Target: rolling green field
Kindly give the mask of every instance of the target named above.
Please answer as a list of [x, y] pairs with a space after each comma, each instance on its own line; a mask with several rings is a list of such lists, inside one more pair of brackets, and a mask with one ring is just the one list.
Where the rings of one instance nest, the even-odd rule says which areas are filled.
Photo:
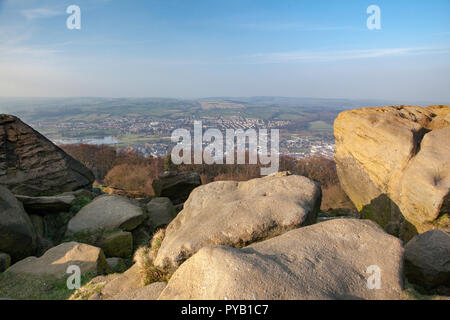
[[191, 119], [229, 119], [238, 118], [262, 120], [266, 122], [271, 121], [282, 121], [278, 124], [282, 129], [283, 135], [288, 133], [316, 136], [320, 136], [332, 134], [334, 120], [341, 111], [369, 105], [382, 105], [384, 102], [364, 101], [358, 101], [339, 99], [294, 98], [274, 97], [227, 98], [220, 97], [191, 100], [158, 98], [5, 98], [0, 98], [0, 113], [6, 113], [15, 115], [30, 124], [51, 139], [66, 140], [75, 139], [87, 139], [107, 137], [115, 137], [119, 142], [119, 146], [132, 145], [147, 143], [167, 142], [168, 137], [151, 134], [138, 134], [123, 129], [137, 122], [168, 121], [181, 121]]

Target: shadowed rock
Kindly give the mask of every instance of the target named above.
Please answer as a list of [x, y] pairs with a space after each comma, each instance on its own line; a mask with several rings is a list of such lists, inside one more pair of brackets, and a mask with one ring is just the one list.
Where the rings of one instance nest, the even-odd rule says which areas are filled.
[[415, 237], [405, 246], [405, 260], [406, 276], [410, 282], [418, 284], [427, 289], [432, 289], [441, 286], [446, 286], [450, 289], [450, 234], [441, 230], [431, 230]]
[[170, 199], [175, 205], [182, 203], [187, 199], [192, 190], [201, 185], [201, 180], [199, 174], [195, 172], [183, 172], [179, 173], [171, 172], [166, 172], [159, 176], [159, 179], [153, 181], [152, 185], [156, 195], [159, 197], [166, 197]]
[[0, 252], [8, 253], [11, 257], [13, 262], [17, 261], [33, 254], [36, 248], [36, 235], [31, 220], [24, 210], [22, 205], [9, 190], [1, 186], [0, 187]]
[[53, 195], [67, 191], [71, 191], [92, 186], [94, 179], [92, 172], [79, 162], [72, 158], [46, 138], [16, 117], [10, 115], [0, 114], [0, 184], [6, 186], [13, 194], [32, 196], [49, 195]]

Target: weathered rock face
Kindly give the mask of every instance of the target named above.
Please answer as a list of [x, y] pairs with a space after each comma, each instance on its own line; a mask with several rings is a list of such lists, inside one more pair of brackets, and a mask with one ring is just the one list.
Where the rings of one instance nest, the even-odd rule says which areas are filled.
[[30, 219], [24, 210], [22, 205], [9, 190], [1, 186], [0, 187], [0, 251], [7, 253], [10, 255], [13, 261], [17, 261], [33, 254], [36, 247], [36, 234]]
[[174, 207], [169, 198], [165, 198], [155, 198], [150, 201], [146, 206], [148, 215], [148, 219], [146, 223], [150, 228], [151, 230], [155, 230], [159, 228], [167, 225], [176, 217], [177, 213]]
[[18, 262], [11, 266], [6, 272], [21, 273], [36, 275], [50, 275], [59, 278], [67, 277], [67, 268], [72, 265], [78, 266], [83, 274], [87, 272], [95, 272], [98, 274], [102, 274], [108, 272], [108, 266], [104, 255], [101, 249], [96, 247], [75, 242], [67, 242], [50, 249], [41, 258], [29, 257]]
[[184, 172], [180, 173], [168, 172], [163, 173], [165, 174], [160, 175], [159, 179], [153, 181], [152, 185], [155, 193], [159, 197], [166, 197], [170, 199], [175, 205], [182, 203], [187, 199], [192, 190], [201, 185], [201, 180], [199, 174], [195, 172]]
[[67, 191], [71, 191], [91, 186], [94, 179], [92, 172], [80, 163], [68, 155], [43, 136], [14, 116], [2, 114], [0, 117], [0, 184], [6, 186], [15, 194], [32, 196], [45, 195], [52, 195]]
[[129, 269], [125, 272], [107, 283], [103, 288], [101, 292], [102, 297], [107, 299], [114, 296], [122, 292], [125, 292], [142, 288], [143, 286], [142, 278], [140, 268], [135, 264]]
[[103, 230], [111, 230], [120, 229], [124, 231], [132, 231], [143, 222], [146, 216], [142, 208], [134, 204], [129, 200], [125, 198], [113, 195], [105, 195], [99, 197], [84, 207], [69, 221], [67, 229], [68, 234], [72, 234], [80, 232], [85, 232]]
[[184, 261], [204, 246], [221, 245], [240, 247], [258, 240], [276, 236], [292, 229], [315, 222], [320, 205], [321, 197], [321, 190], [319, 185], [305, 177], [293, 175], [289, 176], [273, 176], [242, 182], [225, 181], [215, 182], [197, 188], [192, 192], [183, 209], [169, 225], [155, 261], [155, 265], [168, 270], [174, 270]]
[[385, 228], [388, 232], [408, 241], [415, 235], [434, 228], [450, 229], [449, 219], [450, 201], [449, 193], [450, 187], [450, 106], [433, 106], [428, 108], [412, 107], [391, 107], [359, 109], [341, 113], [335, 121], [336, 152], [335, 157], [340, 182], [344, 190], [360, 212], [362, 217], [372, 219]]
[[159, 296], [164, 289], [168, 284], [165, 282], [156, 282], [146, 286], [142, 288], [121, 292], [110, 298], [107, 300], [157, 300]]
[[418, 284], [427, 289], [432, 289], [441, 286], [446, 286], [450, 289], [450, 234], [441, 230], [431, 230], [415, 237], [405, 246], [405, 270], [407, 278], [410, 282]]
[[[371, 220], [339, 219], [297, 229], [277, 237], [239, 249], [227, 247], [205, 247], [181, 265], [171, 278], [166, 288], [158, 299], [263, 299], [272, 300], [297, 299], [401, 299], [403, 283], [403, 248], [400, 240], [388, 234]], [[368, 285], [378, 285], [370, 278], [376, 275], [370, 266], [376, 266], [381, 273], [380, 290]]]

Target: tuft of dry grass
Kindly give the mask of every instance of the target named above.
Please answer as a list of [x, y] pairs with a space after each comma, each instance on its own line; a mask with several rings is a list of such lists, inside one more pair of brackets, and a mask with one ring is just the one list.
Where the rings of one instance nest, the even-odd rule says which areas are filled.
[[168, 281], [169, 275], [165, 272], [159, 268], [155, 266], [153, 262], [155, 259], [157, 254], [165, 235], [165, 229], [159, 229], [153, 236], [150, 243], [150, 247], [146, 246], [142, 246], [137, 249], [134, 255], [133, 259], [139, 268], [142, 275], [142, 281], [144, 286], [153, 283], [153, 282]]

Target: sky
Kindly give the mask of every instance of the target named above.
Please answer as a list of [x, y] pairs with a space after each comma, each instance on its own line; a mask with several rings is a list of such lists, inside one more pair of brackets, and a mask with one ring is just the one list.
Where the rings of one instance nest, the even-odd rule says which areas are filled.
[[[37, 97], [158, 97], [191, 98], [222, 96], [272, 96], [433, 101], [450, 105], [450, 0], [444, 0], [369, 0], [128, 0], [0, 0], [0, 96]], [[66, 22], [70, 15], [65, 11], [69, 5], [78, 5], [81, 11], [81, 29], [67, 29]], [[370, 15], [366, 10], [371, 4], [380, 7], [381, 30], [368, 30], [366, 22]]]

